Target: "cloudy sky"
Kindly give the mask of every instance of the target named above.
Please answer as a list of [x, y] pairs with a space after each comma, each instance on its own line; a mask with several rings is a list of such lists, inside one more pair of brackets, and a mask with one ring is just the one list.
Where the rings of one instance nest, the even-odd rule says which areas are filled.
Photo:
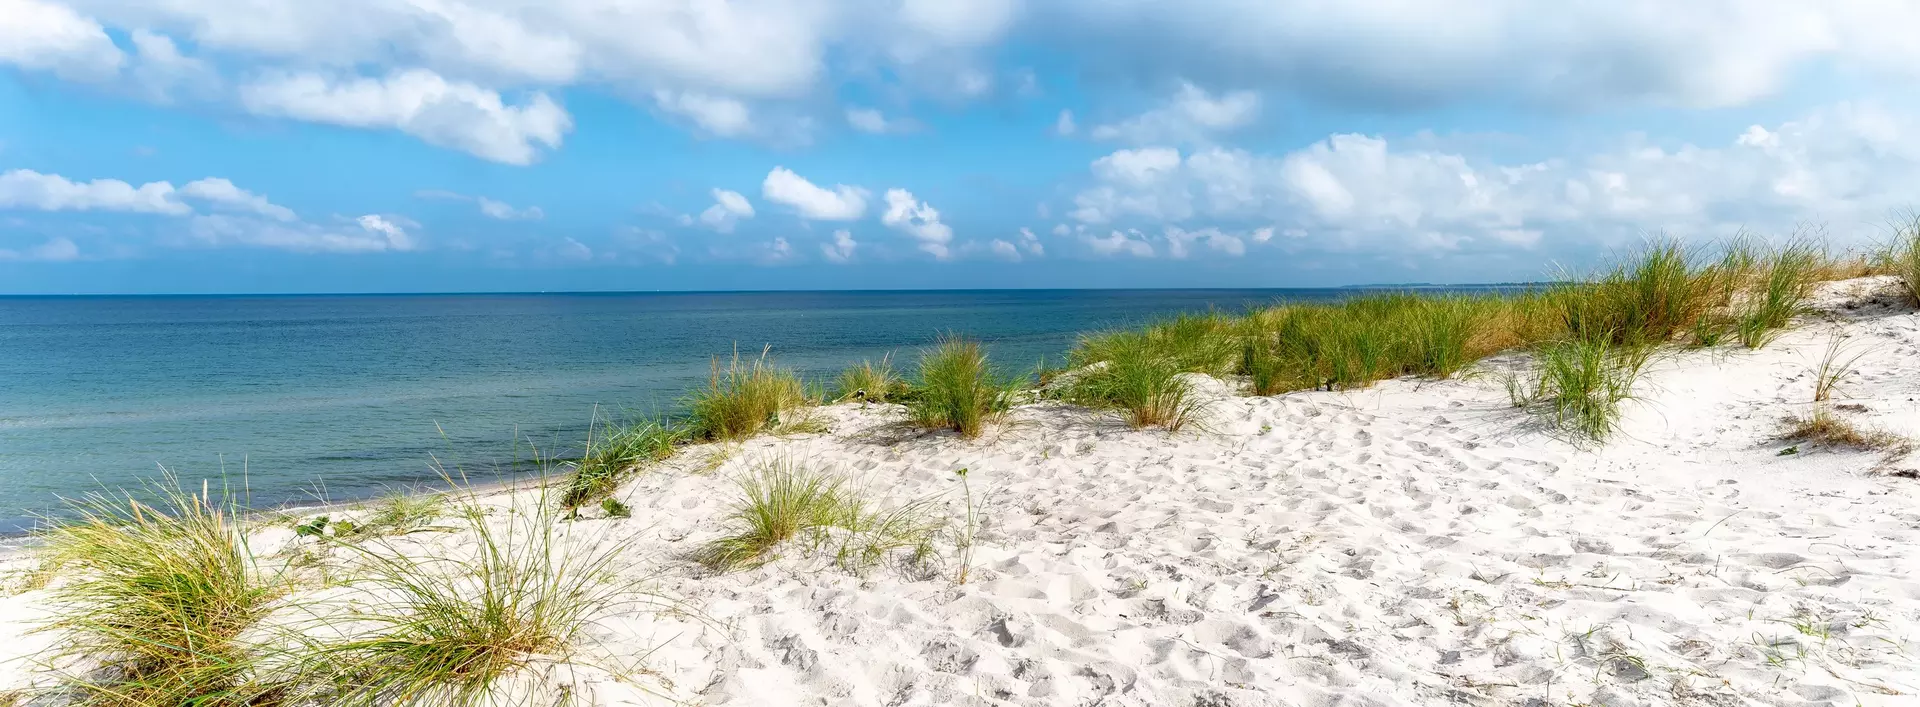
[[1902, 0], [1454, 0], [1184, 0], [0, 0], [0, 293], [596, 290], [981, 287], [1306, 286], [1378, 282], [1471, 282], [1538, 278], [1553, 263], [1580, 265], [1657, 232], [1705, 242], [1743, 230], [1779, 237], [1814, 228], [1838, 246], [1872, 243], [1895, 216], [1920, 205], [1919, 4]]

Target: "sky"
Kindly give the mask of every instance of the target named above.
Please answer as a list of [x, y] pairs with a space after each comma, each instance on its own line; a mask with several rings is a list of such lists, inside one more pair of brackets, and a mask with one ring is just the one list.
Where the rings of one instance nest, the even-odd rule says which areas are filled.
[[1919, 4], [1904, 0], [1345, 0], [328, 0], [0, 0], [0, 294], [1170, 287], [1299, 287], [1373, 283], [1526, 281], [1588, 266], [1659, 235], [1705, 246], [1738, 235], [1821, 238], [1837, 249], [1870, 247], [1920, 201]]

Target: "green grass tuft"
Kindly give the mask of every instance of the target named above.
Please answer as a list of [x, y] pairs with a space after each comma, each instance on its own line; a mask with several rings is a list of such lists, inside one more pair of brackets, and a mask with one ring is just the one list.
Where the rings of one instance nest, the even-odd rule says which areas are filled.
[[890, 354], [877, 361], [865, 360], [842, 371], [837, 380], [837, 401], [859, 400], [865, 402], [883, 403], [898, 400], [906, 390], [907, 384], [892, 368]]
[[[513, 514], [496, 524], [482, 508], [468, 504], [460, 514], [476, 540], [472, 545], [421, 555], [385, 542], [340, 544], [357, 555], [365, 574], [355, 584], [364, 599], [347, 614], [322, 616], [301, 631], [306, 638], [297, 673], [305, 677], [302, 697], [310, 702], [337, 705], [485, 705], [501, 699], [500, 681], [539, 663], [592, 664], [581, 652], [598, 620], [652, 597], [638, 580], [624, 578], [615, 571], [621, 545], [597, 538], [575, 539], [561, 530], [580, 526], [559, 523], [551, 513], [554, 506], [543, 502], [533, 514]], [[575, 687], [569, 684], [545, 684], [542, 675], [527, 671], [546, 701], [563, 700]]]
[[1618, 429], [1621, 403], [1632, 398], [1632, 388], [1652, 350], [1646, 347], [1632, 348], [1612, 343], [1607, 336], [1590, 340], [1572, 340], [1550, 343], [1537, 350], [1538, 372], [1530, 384], [1508, 384], [1516, 405], [1542, 410], [1557, 428], [1579, 440], [1603, 442]]
[[1010, 409], [1015, 382], [1001, 379], [990, 364], [984, 349], [979, 342], [947, 335], [921, 354], [916, 385], [907, 403], [912, 424], [921, 428], [950, 429], [965, 437], [978, 437], [987, 424], [997, 421]]
[[1107, 343], [1106, 359], [1101, 365], [1089, 366], [1074, 377], [1066, 395], [1069, 400], [1090, 407], [1124, 410], [1127, 422], [1134, 427], [1162, 427], [1172, 433], [1197, 422], [1202, 411], [1178, 360], [1161, 354], [1161, 349], [1146, 337], [1116, 337]]
[[930, 514], [930, 504], [922, 500], [890, 509], [879, 506], [832, 470], [815, 468], [783, 457], [761, 461], [736, 480], [741, 494], [726, 518], [728, 533], [704, 546], [696, 555], [698, 561], [717, 571], [730, 571], [757, 566], [776, 557], [778, 548], [790, 542], [804, 541], [813, 551], [833, 542], [836, 531], [841, 536], [835, 555], [837, 563], [856, 572], [876, 564], [894, 550], [912, 547], [921, 553], [941, 526]]
[[801, 380], [789, 370], [774, 367], [764, 349], [759, 358], [744, 363], [737, 352], [725, 367], [715, 358], [708, 387], [695, 393], [689, 404], [688, 430], [694, 438], [733, 441], [750, 437], [779, 424], [782, 416], [811, 406], [815, 401]]
[[648, 421], [624, 426], [606, 425], [599, 427], [597, 435], [590, 433], [586, 451], [559, 498], [562, 507], [570, 510], [587, 506], [611, 494], [639, 467], [671, 457], [677, 444], [684, 441], [686, 435], [679, 429], [663, 422]]
[[1892, 241], [1881, 251], [1878, 257], [1882, 269], [1900, 278], [1911, 304], [1920, 306], [1920, 214], [1912, 214], [1905, 223], [1895, 224]]
[[262, 572], [251, 552], [239, 510], [230, 498], [186, 492], [171, 474], [149, 487], [155, 503], [94, 493], [71, 503], [74, 519], [53, 525], [38, 535], [46, 557], [74, 578], [52, 589], [52, 617], [40, 629], [58, 634], [53, 662], [78, 659], [103, 667], [105, 678], [69, 680], [75, 705], [248, 705], [267, 698], [279, 688], [255, 684], [250, 677], [257, 657], [240, 636], [264, 617], [285, 588], [277, 577]]

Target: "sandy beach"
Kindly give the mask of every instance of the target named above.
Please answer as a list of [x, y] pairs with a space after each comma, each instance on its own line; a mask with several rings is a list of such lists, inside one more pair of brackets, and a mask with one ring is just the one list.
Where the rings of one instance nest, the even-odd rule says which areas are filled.
[[[899, 406], [845, 403], [817, 409], [827, 431], [690, 447], [618, 489], [632, 518], [586, 517], [563, 524], [567, 542], [617, 549], [621, 568], [673, 606], [634, 608], [594, 623], [589, 652], [635, 670], [619, 681], [602, 669], [574, 669], [563, 676], [592, 704], [812, 705], [1900, 705], [1920, 697], [1920, 461], [1890, 453], [1831, 450], [1780, 440], [1784, 418], [1809, 411], [1813, 369], [1835, 336], [1864, 353], [1837, 396], [1851, 422], [1899, 434], [1920, 436], [1920, 316], [1902, 301], [1893, 277], [1822, 283], [1810, 314], [1765, 349], [1674, 351], [1657, 356], [1637, 385], [1618, 434], [1603, 445], [1576, 444], [1510, 404], [1498, 372], [1527, 366], [1525, 355], [1502, 355], [1453, 380], [1388, 380], [1363, 390], [1242, 397], [1234, 381], [1203, 380], [1204, 430], [1132, 430], [1108, 415], [1054, 402], [1027, 404], [975, 441], [903, 428]], [[970, 559], [950, 546], [923, 562], [883, 562], [858, 573], [797, 545], [762, 566], [720, 574], [690, 558], [720, 532], [740, 475], [772, 458], [838, 472], [879, 500], [929, 502], [957, 533], [974, 528]], [[0, 602], [0, 691], [34, 685], [33, 661], [54, 638], [31, 631], [47, 591], [13, 586]], [[420, 532], [390, 542], [421, 556], [471, 552], [472, 533]], [[256, 531], [255, 552], [283, 558], [312, 543], [285, 526]], [[492, 490], [478, 501], [496, 509], [524, 508], [540, 497], [525, 490]], [[323, 583], [302, 592], [319, 601], [344, 589]]]

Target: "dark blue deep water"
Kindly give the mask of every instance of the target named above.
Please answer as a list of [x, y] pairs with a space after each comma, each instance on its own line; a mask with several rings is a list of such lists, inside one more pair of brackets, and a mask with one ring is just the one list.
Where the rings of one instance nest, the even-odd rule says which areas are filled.
[[917, 348], [947, 330], [989, 341], [993, 359], [1011, 371], [1029, 371], [1044, 358], [1058, 362], [1078, 332], [1137, 323], [1180, 311], [1233, 310], [1278, 299], [1326, 299], [1349, 290], [1160, 290], [1156, 291], [1046, 291], [159, 297], [0, 297], [0, 534], [20, 531], [32, 516], [59, 508], [58, 496], [137, 484], [165, 467], [188, 479], [244, 480], [254, 505], [355, 498], [435, 478], [431, 454], [477, 476], [513, 471], [530, 444], [557, 454], [578, 446], [592, 417], [672, 413], [684, 392], [704, 382], [711, 357], [771, 345], [775, 361], [810, 375], [826, 376], [850, 362], [895, 352], [896, 368], [909, 369]]

